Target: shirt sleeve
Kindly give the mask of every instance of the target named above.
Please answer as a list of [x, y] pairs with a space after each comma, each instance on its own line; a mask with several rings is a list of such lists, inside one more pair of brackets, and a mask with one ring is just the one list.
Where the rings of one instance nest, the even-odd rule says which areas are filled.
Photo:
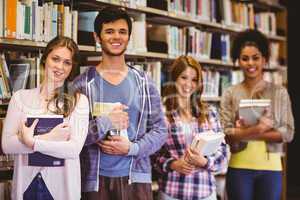
[[34, 151], [33, 150], [27, 147], [27, 146], [20, 142], [17, 135], [19, 130], [21, 130], [21, 126], [23, 122], [22, 119], [22, 107], [23, 107], [21, 99], [21, 94], [23, 90], [19, 90], [13, 95], [9, 103], [6, 118], [5, 117], [2, 133], [2, 148], [4, 153], [11, 154], [26, 154], [31, 153]]
[[84, 95], [80, 95], [78, 102], [74, 110], [70, 116], [69, 122], [71, 135], [70, 140], [66, 141], [50, 141], [38, 139], [35, 141], [34, 150], [48, 155], [60, 158], [70, 159], [78, 157], [80, 153], [86, 138], [88, 130], [89, 118], [89, 106], [87, 97]]
[[222, 126], [224, 130], [224, 132], [227, 136], [228, 132], [227, 129], [235, 127], [234, 122], [235, 124], [235, 112], [233, 107], [232, 98], [232, 90], [228, 89], [222, 95], [220, 107], [221, 107], [220, 112], [220, 118]]
[[161, 149], [154, 154], [151, 158], [152, 159], [153, 167], [157, 172], [162, 173], [171, 171], [170, 166], [171, 162], [175, 160], [177, 160], [176, 159], [172, 157], [170, 152], [168, 148], [168, 141], [172, 139], [170, 135], [170, 124], [166, 118], [165, 119], [167, 126], [169, 135], [167, 139], [167, 142], [163, 145]]
[[[145, 132], [142, 137], [137, 140], [130, 146], [130, 150], [128, 155], [140, 157], [147, 157], [153, 154], [160, 149], [165, 142], [167, 138], [167, 130], [163, 111], [161, 102], [160, 95], [153, 82], [150, 78], [147, 78], [149, 81], [147, 90], [150, 90], [147, 92], [149, 99], [147, 100], [147, 104], [149, 103], [147, 110], [143, 111], [148, 113], [142, 115], [147, 117]], [[141, 133], [136, 133], [139, 134]]]
[[289, 95], [286, 89], [282, 87], [277, 94], [278, 96], [275, 97], [275, 117], [275, 129], [281, 134], [283, 142], [291, 142], [294, 136], [294, 120], [291, 107], [291, 103]]

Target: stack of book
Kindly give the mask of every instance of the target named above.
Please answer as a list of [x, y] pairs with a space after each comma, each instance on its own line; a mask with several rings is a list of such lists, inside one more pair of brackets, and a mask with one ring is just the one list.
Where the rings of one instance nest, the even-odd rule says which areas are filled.
[[269, 99], [243, 99], [240, 101], [239, 108], [239, 118], [243, 120], [244, 124], [248, 126], [253, 125], [255, 125], [259, 120], [261, 116], [265, 113], [268, 108], [269, 106], [270, 108], [271, 100]]

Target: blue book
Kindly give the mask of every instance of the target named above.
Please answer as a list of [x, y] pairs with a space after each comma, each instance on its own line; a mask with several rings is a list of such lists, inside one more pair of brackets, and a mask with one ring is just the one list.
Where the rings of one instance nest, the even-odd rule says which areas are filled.
[[[63, 116], [61, 115], [40, 115], [36, 116], [27, 116], [27, 126], [31, 126], [33, 122], [35, 119], [39, 119], [39, 120], [34, 131], [34, 135], [38, 135], [47, 133], [48, 132], [52, 129], [59, 124], [63, 122]], [[51, 156], [43, 154], [39, 152], [35, 152], [28, 155], [28, 165], [31, 166], [40, 166], [55, 167], [64, 166], [64, 159]]]

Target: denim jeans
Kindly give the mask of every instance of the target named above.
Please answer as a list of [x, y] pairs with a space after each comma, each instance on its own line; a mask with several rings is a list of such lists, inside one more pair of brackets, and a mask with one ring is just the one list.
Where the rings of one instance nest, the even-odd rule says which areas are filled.
[[241, 169], [232, 168], [228, 168], [226, 176], [226, 188], [229, 200], [280, 200], [281, 196], [282, 186], [282, 171], [257, 170]]
[[41, 173], [38, 173], [32, 181], [31, 183], [26, 190], [23, 195], [23, 200], [54, 200], [54, 199], [50, 193], [42, 177]]

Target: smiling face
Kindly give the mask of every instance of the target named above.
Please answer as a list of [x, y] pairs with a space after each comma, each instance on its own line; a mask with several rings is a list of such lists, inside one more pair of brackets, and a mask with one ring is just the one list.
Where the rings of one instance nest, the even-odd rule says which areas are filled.
[[188, 99], [190, 98], [192, 94], [196, 91], [198, 82], [196, 70], [191, 67], [187, 67], [178, 77], [176, 81], [176, 87], [179, 97], [179, 98]]
[[101, 45], [103, 54], [104, 54], [111, 56], [119, 56], [123, 54], [126, 50], [128, 44], [129, 38], [129, 34], [128, 25], [125, 19], [120, 19], [115, 21], [103, 24], [102, 29], [100, 35], [101, 36], [96, 39], [98, 39]]
[[45, 61], [45, 76], [47, 81], [48, 79], [48, 83], [54, 84], [54, 87], [60, 87], [64, 82], [69, 75], [72, 69], [72, 54], [70, 50], [68, 48], [64, 47], [57, 47], [52, 50], [48, 55]]
[[263, 67], [264, 67], [266, 63], [266, 59], [262, 56], [261, 52], [254, 46], [244, 46], [246, 47], [242, 48], [239, 59], [239, 64], [241, 67], [244, 73], [246, 80], [253, 79], [262, 79], [263, 77]]

